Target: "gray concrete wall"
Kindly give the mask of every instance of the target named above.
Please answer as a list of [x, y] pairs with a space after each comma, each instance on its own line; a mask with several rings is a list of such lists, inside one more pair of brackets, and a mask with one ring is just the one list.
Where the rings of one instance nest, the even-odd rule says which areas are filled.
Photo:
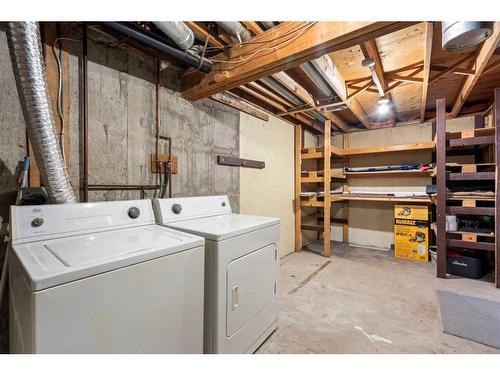
[[[155, 97], [156, 61], [142, 53], [124, 48], [111, 39], [106, 39], [91, 32], [88, 47], [89, 99], [89, 184], [155, 184], [155, 177], [150, 171], [150, 155], [155, 149]], [[217, 166], [216, 154], [239, 156], [239, 112], [209, 99], [193, 103], [182, 99], [178, 91], [180, 83], [179, 72], [170, 67], [164, 67], [161, 72], [161, 134], [172, 138], [172, 153], [178, 157], [178, 174], [172, 177], [173, 196], [186, 196], [228, 194], [234, 212], [239, 212], [239, 168]], [[3, 25], [0, 25], [0, 233], [4, 234], [8, 220], [8, 208], [15, 200], [16, 183], [20, 162], [26, 154], [26, 131], [18, 98]], [[79, 42], [68, 43], [69, 59], [69, 99], [70, 103], [68, 132], [69, 136], [69, 148], [67, 152], [68, 170], [74, 190], [79, 194], [82, 159], [80, 144], [79, 55], [81, 51]], [[90, 192], [90, 200], [138, 199], [141, 193], [133, 191]], [[6, 309], [0, 311], [0, 353], [7, 350], [7, 328]], [[0, 261], [3, 257], [5, 247], [0, 236]], [[69, 37], [79, 39], [80, 35], [77, 27]], [[167, 153], [166, 143], [160, 143], [160, 153]], [[154, 196], [150, 191], [148, 197]]]

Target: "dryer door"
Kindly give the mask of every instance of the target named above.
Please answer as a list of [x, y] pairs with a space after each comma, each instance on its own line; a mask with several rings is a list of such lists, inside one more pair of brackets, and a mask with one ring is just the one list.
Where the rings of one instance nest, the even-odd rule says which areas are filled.
[[226, 334], [228, 338], [234, 334], [267, 306], [272, 303], [276, 292], [276, 246], [272, 244], [230, 262], [227, 268], [227, 307]]

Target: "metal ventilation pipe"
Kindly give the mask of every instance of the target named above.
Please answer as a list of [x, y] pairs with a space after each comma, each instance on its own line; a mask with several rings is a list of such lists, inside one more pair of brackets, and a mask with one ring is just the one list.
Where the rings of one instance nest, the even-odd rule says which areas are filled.
[[272, 21], [261, 21], [259, 22], [263, 25], [266, 30], [275, 27], [275, 23]]
[[335, 94], [331, 89], [330, 87], [316, 70], [316, 68], [310, 63], [312, 62], [307, 62], [303, 64], [302, 63], [301, 67], [308, 77], [311, 79], [324, 95], [328, 97], [335, 96]]
[[157, 21], [152, 23], [159, 29], [175, 43], [180, 49], [186, 50], [192, 47], [195, 41], [195, 37], [193, 32], [185, 23], [180, 21], [168, 22], [159, 22]]
[[7, 27], [7, 39], [18, 93], [29, 138], [32, 144], [34, 154], [37, 161], [41, 177], [52, 203], [73, 203], [77, 201], [71, 185], [63, 159], [62, 153], [56, 136], [53, 129], [53, 116], [50, 103], [43, 60], [39, 27], [37, 22], [8, 22]]
[[233, 37], [237, 39], [240, 43], [248, 40], [252, 37], [250, 33], [240, 22], [236, 21], [226, 22], [218, 21], [217, 24], [225, 31]]
[[493, 32], [493, 22], [473, 21], [455, 21], [451, 22], [442, 22], [442, 49], [448, 51], [458, 51], [479, 44], [491, 36]]
[[302, 102], [287, 90], [285, 89], [279, 84], [270, 78], [268, 77], [264, 77], [259, 80], [269, 87], [288, 100], [294, 104], [294, 105], [299, 106], [303, 105], [304, 103]]

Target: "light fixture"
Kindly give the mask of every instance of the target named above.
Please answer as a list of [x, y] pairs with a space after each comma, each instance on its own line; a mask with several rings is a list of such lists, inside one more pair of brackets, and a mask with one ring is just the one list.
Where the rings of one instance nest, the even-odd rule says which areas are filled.
[[389, 106], [389, 99], [382, 97], [380, 97], [378, 101], [378, 106], [377, 110], [380, 116], [381, 115], [386, 115], [389, 111], [390, 107]]
[[372, 58], [366, 58], [362, 61], [361, 65], [366, 68], [370, 68], [374, 67], [375, 63], [375, 60]]

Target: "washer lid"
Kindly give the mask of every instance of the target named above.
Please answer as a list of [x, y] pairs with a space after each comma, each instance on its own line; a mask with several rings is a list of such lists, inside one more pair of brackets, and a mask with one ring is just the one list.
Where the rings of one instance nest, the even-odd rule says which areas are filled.
[[204, 245], [203, 238], [184, 233], [155, 225], [147, 225], [147, 226], [74, 236], [44, 241], [40, 241], [14, 245], [13, 250], [27, 274], [26, 278], [34, 291], [44, 289], [113, 270]]
[[210, 239], [219, 241], [273, 225], [279, 224], [279, 219], [277, 218], [237, 214], [222, 215], [167, 223], [168, 227], [180, 230]]

